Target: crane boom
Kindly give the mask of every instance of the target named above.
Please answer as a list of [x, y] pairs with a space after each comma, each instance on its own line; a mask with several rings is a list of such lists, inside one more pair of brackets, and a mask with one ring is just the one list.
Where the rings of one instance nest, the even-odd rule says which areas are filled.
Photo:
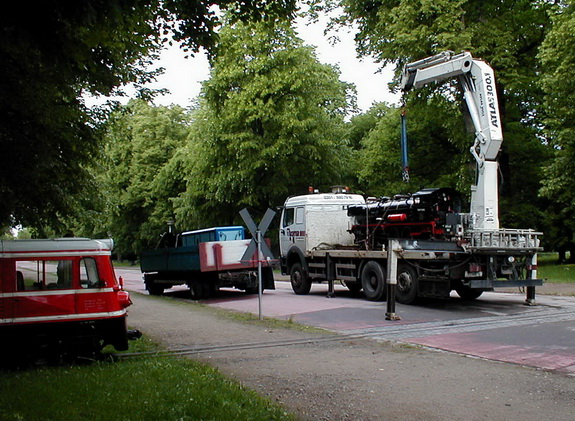
[[498, 164], [497, 160], [503, 139], [499, 109], [493, 69], [486, 63], [473, 57], [468, 51], [458, 54], [449, 51], [407, 64], [404, 68], [401, 81], [402, 89], [406, 92], [414, 88], [419, 88], [431, 82], [439, 82], [451, 78], [458, 78], [475, 130], [475, 138], [474, 143], [470, 150], [477, 164], [477, 173], [476, 184], [472, 186], [471, 205], [471, 225], [473, 229], [486, 230], [499, 230], [498, 205]]

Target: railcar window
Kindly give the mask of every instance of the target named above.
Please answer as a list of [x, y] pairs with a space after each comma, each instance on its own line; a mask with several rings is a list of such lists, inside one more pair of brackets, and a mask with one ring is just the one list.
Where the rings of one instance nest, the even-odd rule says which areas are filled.
[[56, 281], [56, 285], [52, 285], [50, 282], [47, 286], [49, 288], [61, 289], [64, 288], [71, 288], [72, 284], [72, 260], [60, 260], [57, 264], [57, 269], [56, 273], [57, 277]]
[[[18, 261], [16, 264], [16, 273], [18, 284], [18, 290], [36, 290], [41, 289], [44, 284], [43, 270], [41, 266], [42, 262], [38, 261]], [[17, 278], [21, 278], [20, 282]]]
[[18, 261], [16, 264], [16, 270], [17, 288], [19, 291], [24, 290], [65, 289], [72, 288], [73, 271], [73, 262], [70, 258], [57, 261], [46, 261], [42, 260], [28, 261]]
[[91, 258], [83, 258], [80, 262], [80, 283], [83, 288], [98, 288], [103, 286], [101, 281], [99, 277], [97, 266], [95, 259]]
[[25, 291], [25, 282], [24, 278], [23, 273], [22, 271], [16, 271], [16, 277], [17, 287], [17, 291]]

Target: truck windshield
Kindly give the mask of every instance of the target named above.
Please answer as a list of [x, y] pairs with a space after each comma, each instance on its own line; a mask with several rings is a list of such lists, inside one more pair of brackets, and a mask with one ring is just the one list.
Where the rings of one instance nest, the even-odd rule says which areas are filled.
[[283, 220], [283, 225], [284, 227], [289, 226], [293, 224], [295, 219], [294, 217], [295, 213], [295, 208], [286, 208], [284, 209]]

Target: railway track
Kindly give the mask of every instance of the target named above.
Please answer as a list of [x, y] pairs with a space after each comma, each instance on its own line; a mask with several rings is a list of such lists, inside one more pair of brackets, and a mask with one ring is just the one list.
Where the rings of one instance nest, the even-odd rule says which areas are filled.
[[361, 339], [371, 339], [379, 341], [402, 342], [409, 342], [409, 339], [443, 334], [468, 332], [508, 327], [575, 320], [575, 309], [557, 309], [547, 307], [535, 309], [527, 313], [512, 315], [480, 317], [455, 320], [426, 322], [418, 323], [403, 323], [371, 328], [351, 330], [322, 338], [314, 337], [300, 339], [226, 344], [204, 344], [191, 347], [179, 348], [157, 351], [115, 354], [116, 358], [123, 359], [149, 357], [181, 356], [208, 353], [241, 351], [277, 347], [320, 344]]
[[277, 347], [314, 344], [343, 341], [368, 337], [370, 335], [354, 334], [340, 334], [323, 338], [305, 338], [294, 340], [286, 340], [229, 344], [207, 344], [186, 348], [177, 348], [160, 351], [141, 352], [133, 353], [114, 354], [114, 356], [120, 359], [124, 359], [153, 356], [158, 357], [180, 355], [189, 355], [216, 352], [226, 352], [244, 350], [248, 350]]
[[372, 328], [348, 330], [344, 332], [351, 335], [360, 333], [374, 339], [395, 340], [399, 341], [417, 337], [451, 333], [459, 333], [526, 325], [531, 325], [564, 321], [571, 321], [575, 320], [575, 309], [565, 308], [559, 309], [548, 307], [541, 307], [528, 312], [512, 315], [507, 314], [503, 315], [458, 319], [453, 319], [445, 321], [436, 321], [376, 327]]

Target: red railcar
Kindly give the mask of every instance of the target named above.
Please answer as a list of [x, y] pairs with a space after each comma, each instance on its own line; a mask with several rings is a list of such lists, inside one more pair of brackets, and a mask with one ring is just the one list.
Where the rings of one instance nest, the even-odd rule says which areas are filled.
[[122, 289], [116, 278], [111, 261], [112, 240], [94, 240], [82, 238], [64, 238], [44, 240], [18, 240], [0, 241], [0, 337], [2, 341], [1, 353], [17, 350], [19, 356], [22, 352], [39, 356], [45, 351], [51, 354], [98, 351], [110, 343], [117, 350], [128, 350], [128, 333], [126, 325], [127, 308], [131, 303], [128, 293]]

